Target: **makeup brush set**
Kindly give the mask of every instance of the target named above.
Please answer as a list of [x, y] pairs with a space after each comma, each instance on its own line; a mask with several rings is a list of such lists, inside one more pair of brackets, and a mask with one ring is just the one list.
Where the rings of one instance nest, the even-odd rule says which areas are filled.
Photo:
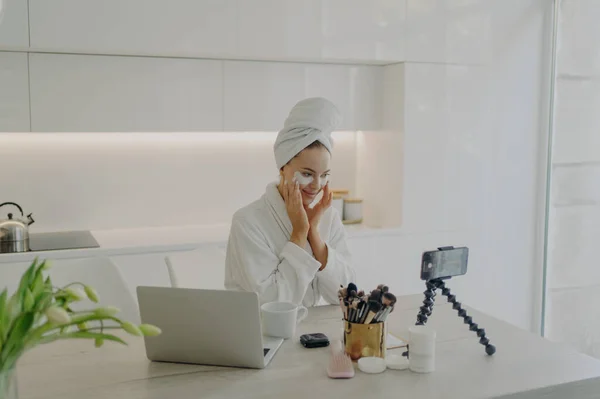
[[344, 316], [344, 320], [351, 323], [360, 324], [372, 324], [384, 322], [392, 311], [396, 302], [396, 297], [389, 290], [387, 286], [382, 284], [378, 285], [376, 289], [367, 294], [362, 290], [359, 291], [354, 283], [350, 283], [346, 288], [342, 286], [338, 292], [339, 302]]

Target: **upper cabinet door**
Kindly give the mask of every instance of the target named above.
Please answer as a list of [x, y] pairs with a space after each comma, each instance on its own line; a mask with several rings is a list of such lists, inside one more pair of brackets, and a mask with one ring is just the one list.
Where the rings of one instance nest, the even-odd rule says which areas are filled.
[[98, 132], [159, 131], [222, 131], [222, 62], [216, 61], [159, 58], [71, 55], [31, 54], [30, 62], [32, 131]]
[[405, 41], [406, 0], [322, 0], [322, 57], [326, 59], [389, 61], [404, 61]]
[[[399, 62], [404, 60], [405, 0], [127, 0], [29, 0], [31, 40], [31, 47], [56, 51], [93, 53], [231, 58], [262, 60], [315, 61]], [[26, 0], [7, 0], [25, 4]]]
[[342, 115], [342, 123], [338, 130], [376, 130], [381, 128], [382, 90], [383, 67], [368, 66], [326, 65], [319, 64], [225, 61], [224, 74], [224, 127], [226, 131], [245, 131], [249, 130], [270, 131], [280, 130], [292, 107], [299, 101], [308, 97], [324, 97], [335, 103]]
[[229, 131], [276, 131], [282, 128], [289, 111], [295, 103], [304, 98], [304, 66], [300, 64], [287, 63], [224, 61], [224, 130]]
[[383, 67], [375, 66], [355, 66], [306, 64], [304, 68], [306, 72], [306, 97], [324, 97], [332, 101], [338, 108], [342, 115], [342, 123], [338, 130], [377, 130], [381, 128], [382, 119], [382, 91]]
[[0, 11], [0, 47], [9, 48], [28, 48], [29, 43], [27, 0], [3, 0], [3, 12]]
[[21, 53], [0, 52], [0, 132], [20, 132], [29, 131], [30, 127], [29, 116], [29, 93], [27, 69], [27, 53]]
[[317, 60], [321, 58], [322, 53], [321, 0], [237, 0], [237, 13], [238, 55], [242, 57], [274, 59], [304, 59]]
[[[206, 55], [222, 56], [236, 54], [236, 0], [46, 0], [30, 0], [31, 46], [37, 48], [46, 48], [72, 51], [122, 53], [126, 54], [187, 55], [193, 56]], [[13, 1], [27, 2], [24, 0], [8, 0]]]

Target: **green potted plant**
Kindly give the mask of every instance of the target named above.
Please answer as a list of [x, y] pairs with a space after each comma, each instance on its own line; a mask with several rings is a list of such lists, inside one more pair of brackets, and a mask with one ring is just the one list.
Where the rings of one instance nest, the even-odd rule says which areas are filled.
[[113, 307], [93, 307], [87, 310], [74, 311], [71, 304], [87, 299], [97, 304], [98, 295], [94, 288], [76, 281], [62, 288], [53, 286], [51, 278], [43, 275], [50, 267], [46, 261], [39, 263], [37, 257], [22, 276], [17, 290], [9, 297], [6, 287], [0, 294], [0, 399], [17, 399], [16, 364], [20, 357], [27, 351], [39, 345], [63, 339], [89, 339], [94, 341], [96, 347], [101, 347], [105, 341], [111, 341], [126, 345], [122, 338], [110, 333], [116, 330], [123, 330], [134, 336], [154, 336], [162, 333], [158, 327], [147, 324], [137, 325], [120, 319], [115, 315], [120, 311]]

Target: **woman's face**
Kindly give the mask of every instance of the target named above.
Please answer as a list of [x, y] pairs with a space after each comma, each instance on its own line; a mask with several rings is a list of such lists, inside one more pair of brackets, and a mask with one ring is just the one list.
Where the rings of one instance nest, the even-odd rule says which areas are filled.
[[289, 182], [296, 178], [299, 182], [303, 203], [306, 207], [311, 204], [326, 185], [328, 181], [330, 170], [329, 166], [331, 157], [329, 151], [323, 147], [306, 148], [301, 152], [286, 165], [283, 168], [282, 172], [285, 180]]

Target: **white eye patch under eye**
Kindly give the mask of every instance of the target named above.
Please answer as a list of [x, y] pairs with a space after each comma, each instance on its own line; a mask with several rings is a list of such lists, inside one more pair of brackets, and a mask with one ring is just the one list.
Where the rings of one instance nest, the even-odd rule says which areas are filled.
[[326, 175], [319, 178], [319, 180], [320, 186], [323, 187], [328, 183], [329, 179], [329, 175]]
[[307, 177], [302, 175], [300, 172], [296, 171], [294, 174], [294, 177], [297, 182], [302, 185], [307, 185], [313, 182], [314, 179], [313, 176], [309, 176]]

